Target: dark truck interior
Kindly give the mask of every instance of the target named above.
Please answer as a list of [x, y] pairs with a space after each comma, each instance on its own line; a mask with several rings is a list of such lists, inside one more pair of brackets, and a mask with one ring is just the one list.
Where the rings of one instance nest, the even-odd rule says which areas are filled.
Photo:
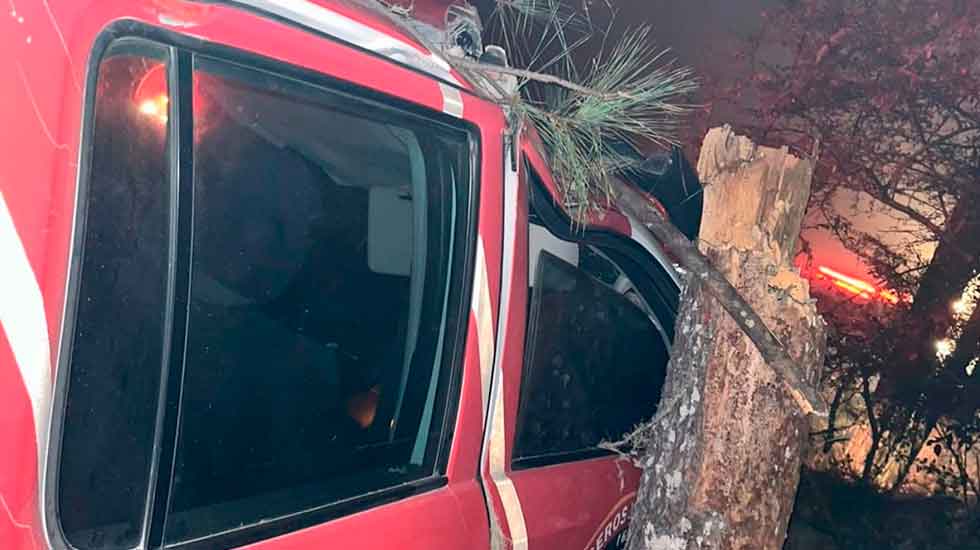
[[[469, 145], [463, 132], [426, 124], [415, 117], [278, 76], [201, 58], [195, 65], [193, 91], [194, 143], [193, 186], [177, 207], [192, 209], [189, 246], [189, 284], [187, 304], [174, 304], [174, 314], [188, 316], [183, 352], [179, 423], [166, 540], [181, 541], [270, 518], [307, 503], [313, 507], [434, 475], [449, 378], [455, 315], [448, 311], [453, 263], [466, 257], [452, 245], [465, 221], [468, 186]], [[135, 536], [148, 489], [162, 371], [173, 367], [165, 361], [168, 235], [174, 222], [167, 164], [167, 88], [163, 64], [141, 46], [120, 48], [102, 61], [92, 146], [93, 155], [78, 316], [64, 431], [59, 504], [68, 538], [86, 547], [112, 546]], [[134, 89], [163, 107], [155, 111]], [[98, 508], [87, 505], [94, 498], [108, 503]]]
[[[291, 503], [306, 491], [312, 505], [323, 501], [325, 491], [335, 498], [364, 492], [365, 486], [390, 484], [390, 478], [431, 472], [439, 425], [431, 438], [439, 356], [449, 266], [454, 178], [460, 156], [441, 137], [413, 128], [364, 118], [340, 102], [282, 89], [286, 82], [203, 62], [198, 74], [204, 128], [198, 139], [195, 161], [195, 239], [184, 390], [185, 419], [179, 447], [173, 526], [175, 539], [215, 530], [228, 508], [228, 521], [241, 516], [251, 497], [288, 489]], [[180, 511], [210, 506], [209, 514], [187, 514], [193, 521], [182, 526]], [[258, 509], [256, 519], [268, 516], [268, 510]]]

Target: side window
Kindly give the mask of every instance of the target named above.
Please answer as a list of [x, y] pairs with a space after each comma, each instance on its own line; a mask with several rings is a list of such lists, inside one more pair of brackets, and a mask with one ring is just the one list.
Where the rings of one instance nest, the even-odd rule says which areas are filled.
[[432, 475], [444, 407], [437, 399], [439, 381], [445, 379], [438, 345], [443, 328], [450, 271], [456, 186], [462, 184], [465, 146], [460, 137], [381, 117], [365, 118], [370, 112], [279, 77], [200, 57], [195, 65], [196, 123], [194, 182], [193, 258], [180, 434], [167, 540], [178, 542], [291, 513]]
[[73, 255], [76, 259], [74, 317], [70, 314], [65, 328], [69, 346], [60, 363], [67, 389], [61, 435], [61, 456], [55, 500], [64, 537], [75, 549], [130, 548], [139, 543], [149, 487], [149, 473], [153, 456], [155, 422], [163, 362], [166, 325], [169, 233], [168, 130], [158, 117], [167, 113], [149, 114], [159, 106], [151, 97], [140, 100], [143, 86], [167, 90], [167, 49], [140, 42], [118, 41], [108, 48], [98, 69], [89, 141], [89, 172], [80, 194], [78, 217], [83, 220]]
[[612, 258], [613, 254], [593, 245], [562, 240], [534, 221], [533, 215], [529, 230], [529, 312], [514, 458], [516, 467], [527, 467], [576, 459], [584, 453], [594, 452], [601, 441], [617, 439], [654, 413], [658, 403], [669, 357], [670, 337], [662, 326], [673, 323], [673, 318], [651, 308], [634, 278], [644, 275], [628, 272]]
[[[76, 269], [58, 390], [64, 404], [53, 450], [57, 524], [67, 543], [78, 550], [135, 548], [174, 544], [266, 526], [280, 518], [292, 518], [342, 502], [349, 511], [389, 499], [384, 490], [437, 476], [451, 420], [450, 386], [460, 353], [455, 344], [465, 324], [465, 240], [472, 231], [469, 135], [464, 130], [397, 109], [282, 76], [180, 51], [170, 60], [167, 47], [125, 40], [111, 44], [100, 64], [90, 142], [92, 156], [81, 200], [85, 220], [76, 245]], [[176, 88], [193, 104], [180, 114], [168, 96]], [[193, 144], [170, 148], [169, 129]], [[187, 75], [186, 81], [168, 83], [168, 74]]]

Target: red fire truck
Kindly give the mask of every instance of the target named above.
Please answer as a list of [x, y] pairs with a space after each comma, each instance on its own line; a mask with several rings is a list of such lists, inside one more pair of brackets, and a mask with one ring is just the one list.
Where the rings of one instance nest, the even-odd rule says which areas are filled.
[[[0, 549], [119, 549], [198, 548], [600, 549], [621, 547], [640, 472], [597, 445], [617, 438], [654, 412], [670, 349], [680, 279], [645, 227], [613, 209], [572, 230], [534, 128], [514, 131], [503, 108], [445, 59], [443, 46], [480, 56], [465, 8], [418, 0], [413, 21], [344, 0], [5, 0], [0, 21], [0, 123], [0, 398]], [[632, 180], [670, 195], [678, 176], [691, 185], [689, 168], [677, 153], [640, 165]], [[698, 200], [660, 201], [668, 213], [685, 213]]]

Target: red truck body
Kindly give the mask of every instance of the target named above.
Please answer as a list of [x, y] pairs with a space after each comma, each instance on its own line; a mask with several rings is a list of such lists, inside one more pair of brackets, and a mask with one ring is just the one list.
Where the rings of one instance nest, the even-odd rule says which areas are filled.
[[[621, 547], [640, 474], [630, 463], [595, 446], [653, 410], [633, 411], [629, 387], [644, 377], [609, 363], [629, 363], [626, 341], [586, 330], [616, 323], [663, 336], [654, 359], [661, 384], [680, 285], [671, 265], [645, 228], [614, 210], [571, 233], [555, 198], [555, 183], [533, 129], [511, 138], [504, 112], [395, 20], [345, 1], [11, 0], [0, 18], [0, 122], [0, 367], [0, 548], [208, 548], [597, 549]], [[382, 360], [386, 346], [400, 359]], [[589, 356], [590, 373], [575, 362]], [[438, 13], [439, 2], [418, 9]]]

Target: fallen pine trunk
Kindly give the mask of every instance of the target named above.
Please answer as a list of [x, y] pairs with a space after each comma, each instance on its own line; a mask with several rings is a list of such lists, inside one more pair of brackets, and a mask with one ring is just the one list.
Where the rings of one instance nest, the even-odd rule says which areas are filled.
[[810, 299], [808, 285], [791, 265], [809, 194], [812, 169], [810, 161], [795, 158], [784, 149], [760, 148], [726, 128], [711, 129], [704, 141], [697, 169], [705, 188], [705, 208], [698, 245], [703, 256], [675, 238], [656, 210], [625, 185], [613, 186], [618, 205], [645, 224], [670, 248], [688, 271], [672, 358], [658, 414], [643, 433], [641, 462], [644, 471], [631, 524], [629, 547], [634, 550], [729, 549], [779, 549], [784, 541], [799, 478], [802, 453], [808, 437], [810, 413], [825, 414], [826, 408], [816, 391], [825, 345], [824, 325]]

